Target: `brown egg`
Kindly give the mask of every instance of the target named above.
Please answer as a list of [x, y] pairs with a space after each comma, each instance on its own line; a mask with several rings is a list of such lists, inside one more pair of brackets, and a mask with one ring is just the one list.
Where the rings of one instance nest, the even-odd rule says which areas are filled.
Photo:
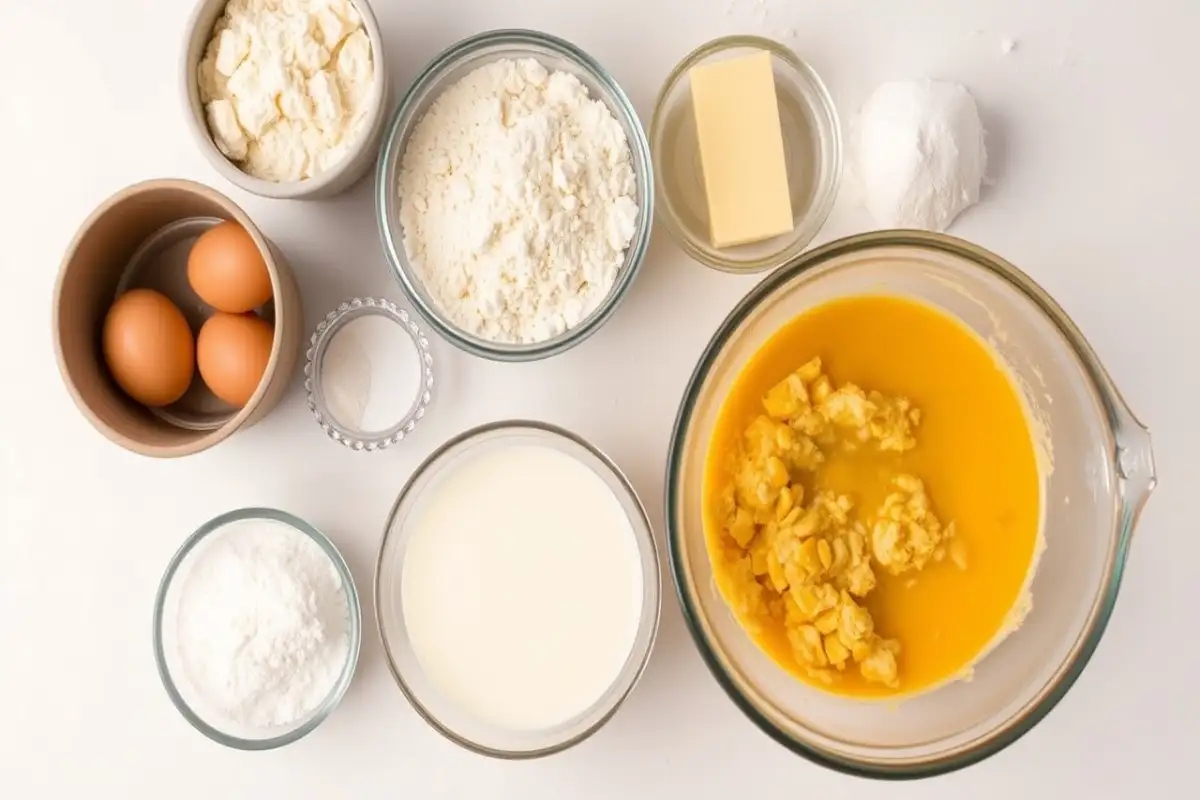
[[272, 298], [271, 280], [265, 260], [250, 234], [237, 222], [225, 221], [208, 230], [197, 239], [189, 252], [187, 268], [188, 283], [198, 296], [214, 308], [228, 313], [245, 313], [262, 305]]
[[217, 312], [204, 323], [197, 337], [196, 358], [198, 369], [206, 385], [217, 397], [236, 407], [244, 407], [255, 392], [265, 372], [271, 354], [274, 332], [271, 324], [253, 315]]
[[164, 295], [148, 289], [134, 289], [120, 296], [109, 309], [102, 329], [102, 349], [107, 366], [118, 385], [134, 400], [151, 407], [166, 406], [178, 400], [187, 390], [192, 380], [195, 367], [195, 341], [182, 312]]

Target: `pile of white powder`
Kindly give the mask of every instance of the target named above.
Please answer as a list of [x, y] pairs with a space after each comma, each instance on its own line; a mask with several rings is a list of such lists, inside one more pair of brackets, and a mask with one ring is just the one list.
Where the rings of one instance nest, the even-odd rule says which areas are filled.
[[943, 232], [961, 212], [978, 201], [986, 167], [984, 132], [973, 97], [963, 86], [948, 82], [921, 80], [884, 83], [872, 94], [862, 109], [857, 138], [856, 166], [867, 209], [879, 225], [890, 228], [916, 228]]
[[569, 72], [549, 72], [537, 60], [499, 60], [470, 73], [446, 90], [417, 123], [402, 159], [399, 182], [400, 212], [405, 252], [434, 301], [453, 323], [474, 336], [502, 343], [534, 343], [552, 338], [583, 321], [602, 303], [615, 282], [637, 224], [636, 181], [624, 129], [604, 103], [590, 98], [586, 87]]
[[209, 536], [198, 548], [180, 591], [177, 615], [177, 652], [188, 680], [207, 706], [237, 724], [261, 729], [288, 725], [310, 714], [326, 699], [341, 674], [349, 654], [349, 609], [339, 574], [328, 555], [308, 536], [281, 522], [267, 519], [246, 519], [230, 523]]

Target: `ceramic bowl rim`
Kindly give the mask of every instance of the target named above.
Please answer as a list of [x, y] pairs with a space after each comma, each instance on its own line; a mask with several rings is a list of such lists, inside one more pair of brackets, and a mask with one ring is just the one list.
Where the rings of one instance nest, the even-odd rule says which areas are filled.
[[[132, 452], [150, 457], [178, 457], [196, 454], [219, 444], [244, 426], [255, 413], [275, 378], [276, 368], [282, 356], [284, 344], [282, 319], [288, 311], [282, 308], [283, 280], [272, 246], [246, 213], [223, 193], [197, 182], [181, 179], [149, 179], [120, 189], [97, 205], [77, 229], [62, 258], [53, 293], [51, 319], [53, 344], [60, 375], [76, 407], [92, 426], [112, 442]], [[136, 440], [105, 423], [86, 402], [67, 365], [61, 339], [61, 306], [64, 284], [83, 240], [103, 218], [138, 196], [165, 189], [190, 193], [218, 206], [249, 233], [266, 264], [271, 279], [276, 319], [271, 352], [262, 377], [249, 401], [223, 424], [184, 444], [170, 445], [151, 445]]]

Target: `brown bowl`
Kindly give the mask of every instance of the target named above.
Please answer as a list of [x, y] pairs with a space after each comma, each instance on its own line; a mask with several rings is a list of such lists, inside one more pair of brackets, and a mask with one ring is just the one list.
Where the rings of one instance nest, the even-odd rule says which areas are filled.
[[[53, 338], [59, 367], [65, 384], [78, 408], [95, 428], [116, 444], [139, 454], [156, 457], [179, 457], [203, 451], [266, 416], [286, 393], [300, 350], [303, 334], [303, 312], [298, 289], [284, 258], [237, 205], [214, 189], [186, 180], [151, 180], [128, 187], [108, 198], [84, 221], [64, 255], [53, 294]], [[197, 377], [185, 397], [169, 408], [151, 410], [128, 397], [111, 378], [101, 353], [100, 334], [107, 311], [119, 293], [136, 285], [158, 289], [179, 305], [195, 331], [207, 311], [188, 290], [177, 246], [174, 254], [153, 252], [153, 241], [179, 246], [180, 231], [195, 234], [216, 219], [236, 221], [249, 232], [265, 260], [272, 281], [273, 299], [260, 313], [274, 320], [274, 341], [265, 374], [251, 400], [241, 409], [221, 405]], [[147, 259], [148, 252], [162, 259]]]

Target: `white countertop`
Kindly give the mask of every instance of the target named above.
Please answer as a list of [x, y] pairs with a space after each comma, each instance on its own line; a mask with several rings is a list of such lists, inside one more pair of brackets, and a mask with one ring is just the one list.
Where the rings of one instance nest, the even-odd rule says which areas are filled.
[[[155, 674], [150, 645], [150, 610], [159, 575], [186, 534], [216, 513], [246, 505], [276, 506], [305, 518], [333, 536], [367, 590], [385, 515], [410, 469], [447, 437], [477, 423], [515, 416], [545, 419], [586, 435], [628, 471], [662, 535], [662, 479], [670, 424], [694, 361], [715, 325], [752, 283], [694, 266], [660, 229], [632, 295], [602, 332], [568, 355], [530, 366], [489, 364], [436, 344], [439, 398], [414, 439], [380, 455], [351, 454], [322, 437], [304, 404], [299, 380], [270, 418], [208, 453], [169, 463], [140, 458], [108, 444], [76, 413], [57, 375], [49, 335], [50, 292], [61, 253], [79, 222], [105, 195], [149, 177], [191, 177], [229, 193], [285, 251], [297, 273], [310, 325], [346, 296], [402, 292], [384, 269], [368, 181], [332, 202], [265, 201], [234, 190], [201, 159], [187, 134], [177, 93], [176, 59], [190, 0], [0, 0], [0, 148], [5, 153], [0, 201], [0, 294], [6, 304], [0, 398], [0, 792], [4, 797], [411, 797], [416, 798], [823, 797], [840, 790], [865, 798], [1135, 797], [1158, 785], [1187, 793], [1200, 744], [1199, 656], [1194, 611], [1200, 604], [1200, 538], [1192, 502], [1199, 487], [1200, 266], [1194, 241], [1200, 219], [1200, 104], [1194, 82], [1200, 71], [1200, 7], [1192, 0], [1121, 2], [1018, 0], [736, 0], [375, 0], [396, 85], [402, 89], [434, 53], [463, 36], [492, 27], [533, 27], [572, 39], [612, 69], [647, 123], [660, 81], [686, 50], [718, 34], [756, 31], [788, 41], [820, 71], [848, 119], [877, 82], [930, 75], [967, 83], [984, 111], [996, 184], [953, 230], [1006, 256], [1043, 284], [1074, 317], [1154, 435], [1161, 482], [1142, 519], [1119, 604], [1103, 643], [1077, 686], [1043, 723], [1007, 751], [965, 772], [917, 784], [885, 785], [840, 777], [788, 753], [745, 720], [709, 676], [692, 646], [672, 592], [665, 596], [661, 634], [644, 679], [618, 716], [594, 738], [567, 754], [531, 763], [497, 763], [459, 750], [426, 728], [396, 689], [383, 661], [367, 596], [363, 656], [356, 680], [338, 711], [310, 737], [281, 751], [250, 755], [222, 749], [193, 731], [172, 708]], [[865, 215], [842, 202], [821, 240], [870, 227]]]

